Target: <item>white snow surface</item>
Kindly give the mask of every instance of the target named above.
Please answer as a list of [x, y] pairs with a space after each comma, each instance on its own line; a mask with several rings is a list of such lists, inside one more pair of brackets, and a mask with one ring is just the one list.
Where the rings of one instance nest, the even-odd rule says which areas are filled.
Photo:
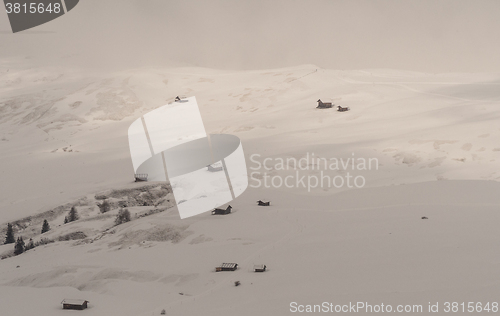
[[[127, 132], [132, 121], [181, 95], [196, 96], [207, 134], [227, 133], [240, 137], [249, 168], [256, 166], [249, 157], [258, 153], [256, 160], [305, 157], [307, 153], [326, 158], [376, 158], [380, 162], [377, 170], [353, 172], [366, 178], [365, 188], [276, 188], [250, 187], [232, 202], [233, 214], [222, 216], [204, 214], [180, 220], [176, 207], [111, 228], [113, 218], [90, 218], [98, 213], [97, 207], [81, 209], [82, 220], [62, 226], [62, 217], [49, 221], [52, 229], [46, 236], [51, 239], [73, 231], [84, 231], [88, 237], [82, 241], [58, 241], [0, 261], [0, 307], [3, 315], [66, 315], [60, 304], [63, 298], [89, 300], [85, 315], [156, 316], [165, 308], [167, 315], [290, 315], [290, 302], [305, 304], [364, 302], [375, 304], [422, 304], [426, 309], [429, 302], [494, 302], [500, 296], [499, 247], [500, 195], [500, 74], [431, 74], [381, 69], [344, 71], [321, 69], [314, 65], [250, 71], [222, 71], [202, 68], [138, 69], [102, 73], [66, 68], [27, 68], [13, 60], [6, 64], [10, 70], [0, 72], [0, 223], [4, 229], [6, 224], [106, 190], [136, 187], [129, 150]], [[314, 108], [318, 98], [351, 108], [348, 112]], [[213, 272], [223, 262], [239, 263], [235, 272]], [[288, 176], [295, 171], [268, 169], [270, 176]], [[252, 273], [254, 264], [266, 264], [266, 273]], [[271, 207], [258, 207], [256, 200], [271, 200]], [[13, 250], [13, 245], [1, 245], [0, 254]], [[132, 214], [144, 208], [130, 208]], [[304, 174], [319, 174], [316, 169]]]

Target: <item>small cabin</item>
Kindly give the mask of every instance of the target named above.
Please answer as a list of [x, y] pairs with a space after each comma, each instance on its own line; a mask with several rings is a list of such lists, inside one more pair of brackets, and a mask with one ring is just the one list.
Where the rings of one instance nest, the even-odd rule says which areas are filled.
[[147, 181], [148, 177], [148, 174], [135, 174], [135, 182], [142, 182]]
[[207, 166], [207, 170], [211, 172], [215, 172], [222, 171], [223, 169], [222, 163], [218, 162]]
[[325, 103], [323, 102], [319, 99], [317, 100], [318, 104], [317, 108], [331, 108], [333, 107], [333, 103], [329, 102]]
[[63, 307], [63, 309], [76, 310], [83, 310], [87, 308], [88, 306], [88, 301], [84, 300], [76, 299], [64, 299], [61, 303]]
[[232, 207], [230, 205], [225, 209], [216, 208], [212, 211], [212, 215], [226, 215], [231, 213]]
[[265, 202], [261, 200], [257, 201], [258, 205], [261, 206], [270, 206], [270, 201]]
[[260, 265], [254, 265], [254, 272], [265, 272], [266, 270], [266, 265], [262, 264], [258, 264]]
[[343, 107], [339, 105], [338, 107], [337, 105], [337, 111], [341, 112], [348, 111], [351, 109], [348, 107]]
[[227, 271], [235, 271], [237, 269], [238, 265], [237, 263], [222, 263], [220, 266], [216, 267], [216, 272]]
[[182, 95], [178, 96], [177, 95], [174, 101], [177, 102], [186, 102], [189, 100], [186, 100], [186, 96]]

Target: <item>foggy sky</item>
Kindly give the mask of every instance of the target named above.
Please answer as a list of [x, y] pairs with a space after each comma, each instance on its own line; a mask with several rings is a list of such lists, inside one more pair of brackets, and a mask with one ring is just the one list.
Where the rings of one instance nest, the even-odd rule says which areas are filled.
[[178, 0], [80, 0], [78, 6], [63, 17], [27, 31], [11, 34], [6, 13], [0, 14], [0, 58], [21, 57], [38, 65], [55, 65], [103, 68], [165, 67], [187, 65], [227, 69], [255, 69], [274, 68], [304, 64], [314, 64], [321, 68], [340, 69], [390, 68], [432, 72], [500, 72], [500, 1], [492, 0], [469, 1], [461, 0], [348, 0], [344, 1], [328, 0]]

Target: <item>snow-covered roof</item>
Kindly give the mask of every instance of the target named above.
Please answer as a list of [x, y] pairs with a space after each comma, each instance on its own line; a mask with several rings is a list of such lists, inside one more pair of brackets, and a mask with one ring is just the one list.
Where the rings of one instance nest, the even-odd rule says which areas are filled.
[[78, 299], [64, 299], [61, 303], [61, 304], [78, 305], [82, 305], [86, 302], [87, 302], [86, 300]]
[[208, 166], [211, 166], [213, 168], [220, 168], [222, 167], [222, 163], [219, 161], [216, 162], [212, 164]]

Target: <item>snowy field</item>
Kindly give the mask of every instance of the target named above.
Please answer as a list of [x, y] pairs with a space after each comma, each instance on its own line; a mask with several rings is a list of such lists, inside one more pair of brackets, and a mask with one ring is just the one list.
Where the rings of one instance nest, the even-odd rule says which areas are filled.
[[[290, 315], [290, 302], [302, 304], [365, 302], [373, 304], [421, 304], [453, 302], [495, 302], [500, 294], [499, 210], [500, 204], [500, 74], [462, 73], [432, 74], [384, 69], [345, 71], [322, 69], [314, 65], [247, 71], [226, 71], [202, 68], [136, 69], [111, 72], [85, 71], [51, 67], [29, 68], [16, 59], [3, 59], [0, 77], [0, 172], [3, 184], [0, 193], [0, 225], [3, 239], [8, 222], [21, 223], [15, 227], [16, 236], [39, 241], [42, 219], [47, 218], [53, 230], [43, 235], [56, 241], [0, 261], [0, 304], [3, 315], [66, 315], [60, 304], [65, 297], [91, 301], [84, 315], [159, 315], [164, 308], [167, 315]], [[328, 170], [330, 176], [343, 176], [348, 172], [365, 179], [363, 188], [333, 187], [258, 187], [254, 178], [246, 192], [232, 202], [233, 214], [213, 217], [209, 212], [181, 221], [168, 189], [154, 182], [145, 194], [136, 193], [146, 184], [133, 182], [133, 170], [128, 147], [127, 128], [136, 118], [173, 100], [177, 95], [196, 96], [208, 134], [233, 134], [241, 138], [249, 170], [268, 157], [271, 169], [259, 171], [279, 180], [296, 172], [277, 167], [275, 163], [285, 158], [300, 160], [308, 155], [328, 159], [376, 159], [377, 167], [370, 170]], [[133, 221], [114, 227], [114, 218], [122, 203], [127, 203]], [[318, 99], [351, 108], [348, 112], [316, 108]], [[213, 272], [221, 262], [238, 262], [240, 268], [233, 272]], [[62, 223], [71, 206], [76, 206], [81, 220], [67, 224]], [[99, 214], [100, 195], [106, 196], [114, 205], [109, 213]], [[300, 171], [303, 176], [319, 176], [321, 167], [311, 160], [309, 169]], [[78, 231], [86, 237], [64, 242], [58, 238]], [[268, 272], [252, 273], [253, 264], [267, 264]], [[14, 245], [1, 245], [0, 256], [11, 254]], [[272, 201], [270, 208], [255, 205], [259, 199]], [[130, 196], [141, 196], [130, 203]]]

